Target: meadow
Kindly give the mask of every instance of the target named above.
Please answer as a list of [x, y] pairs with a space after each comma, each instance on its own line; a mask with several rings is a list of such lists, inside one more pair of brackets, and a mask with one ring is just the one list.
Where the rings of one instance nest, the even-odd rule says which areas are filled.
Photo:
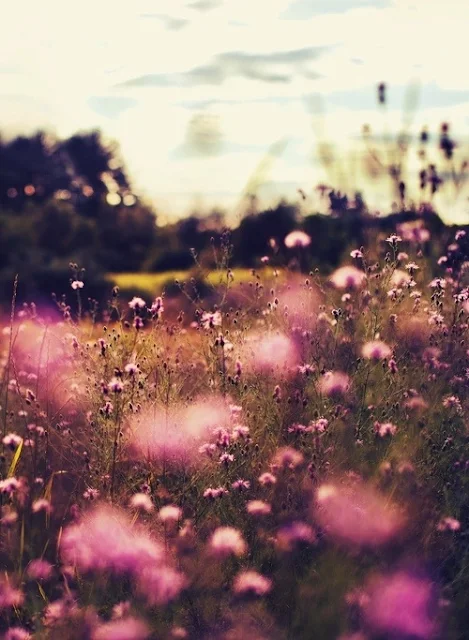
[[75, 268], [67, 301], [57, 301], [62, 319], [49, 322], [47, 310], [12, 300], [11, 313], [1, 332], [1, 393], [2, 455], [0, 462], [0, 632], [5, 640], [40, 639], [140, 640], [149, 639], [272, 640], [461, 639], [467, 637], [469, 488], [468, 405], [469, 237], [459, 229], [436, 261], [429, 259], [425, 248], [433, 240], [423, 224], [403, 224], [391, 235], [376, 233], [367, 246], [357, 247], [332, 274], [302, 273], [297, 267], [312, 238], [298, 229], [284, 239], [299, 254], [295, 265], [278, 269], [264, 256], [262, 270], [229, 271], [227, 237], [216, 243], [219, 271], [210, 275], [209, 294], [202, 294], [192, 282], [179, 283], [180, 295], [167, 298], [161, 279], [139, 284], [149, 295], [121, 301], [118, 287], [113, 289], [104, 323], [87, 307], [86, 281]]

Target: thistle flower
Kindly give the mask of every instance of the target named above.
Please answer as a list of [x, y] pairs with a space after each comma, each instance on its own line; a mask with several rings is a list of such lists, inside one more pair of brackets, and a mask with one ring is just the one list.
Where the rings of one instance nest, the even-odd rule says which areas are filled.
[[[164, 559], [164, 550], [160, 543], [152, 539], [145, 531], [132, 526], [127, 516], [119, 509], [105, 505], [99, 505], [89, 512], [76, 524], [69, 525], [64, 531], [61, 541], [61, 553], [63, 561], [68, 564], [77, 566], [81, 572], [98, 571], [108, 571], [118, 574], [124, 574], [137, 575], [142, 568], [149, 565], [160, 566]], [[112, 544], [109, 544], [109, 537], [112, 531]]]
[[246, 507], [247, 512], [251, 515], [256, 516], [263, 516], [268, 515], [272, 512], [272, 508], [270, 504], [261, 500], [252, 500], [247, 502]]
[[219, 558], [225, 558], [231, 555], [238, 556], [244, 556], [247, 550], [247, 546], [239, 530], [233, 527], [227, 526], [216, 528], [209, 541], [210, 551]]
[[37, 559], [31, 561], [28, 566], [26, 571], [29, 578], [33, 580], [39, 581], [43, 581], [47, 580], [51, 577], [53, 569], [52, 565], [48, 561], [41, 559]]
[[291, 551], [299, 544], [313, 544], [316, 540], [316, 536], [314, 531], [310, 525], [301, 521], [294, 521], [287, 525], [282, 526], [277, 533], [275, 542], [278, 549], [282, 551]]
[[343, 266], [334, 271], [330, 278], [330, 280], [337, 289], [346, 290], [351, 290], [358, 289], [363, 286], [366, 279], [366, 274], [353, 266]]
[[161, 521], [165, 523], [172, 523], [176, 522], [181, 519], [183, 514], [181, 508], [175, 505], [165, 505], [158, 511], [158, 516]]
[[154, 566], [150, 564], [141, 569], [138, 573], [136, 582], [138, 591], [142, 594], [150, 606], [163, 606], [176, 599], [187, 585], [187, 581], [184, 575], [180, 572], [168, 566]]
[[348, 375], [339, 371], [328, 371], [318, 380], [318, 390], [322, 394], [333, 398], [343, 396], [348, 392], [351, 383]]
[[134, 296], [130, 302], [128, 304], [130, 308], [131, 309], [135, 311], [144, 309], [146, 306], [146, 302], [140, 297], [138, 297]]
[[428, 640], [434, 637], [437, 631], [436, 616], [436, 602], [434, 585], [427, 580], [415, 577], [403, 570], [390, 575], [381, 576], [372, 580], [366, 591], [367, 597], [362, 608], [367, 627], [376, 635], [397, 638], [413, 638], [421, 640]]
[[347, 545], [356, 546], [374, 547], [382, 545], [393, 539], [403, 528], [405, 520], [404, 516], [397, 506], [371, 487], [358, 481], [352, 485], [324, 484], [317, 489], [314, 510], [314, 517], [329, 536]]
[[146, 640], [150, 635], [150, 630], [146, 623], [134, 617], [131, 616], [110, 621], [100, 625], [92, 632], [91, 640]]
[[458, 520], [452, 517], [446, 517], [441, 519], [437, 526], [437, 531], [450, 531], [454, 532], [460, 530], [462, 524]]
[[129, 503], [131, 507], [140, 511], [148, 513], [152, 512], [154, 509], [154, 505], [149, 495], [145, 493], [140, 492], [133, 495], [131, 498]]
[[259, 477], [259, 481], [262, 486], [272, 486], [276, 484], [277, 480], [276, 476], [269, 472], [264, 472]]
[[365, 343], [362, 348], [362, 354], [364, 358], [371, 360], [379, 361], [388, 358], [392, 353], [391, 348], [387, 344], [379, 340], [375, 340]]
[[287, 235], [284, 240], [285, 246], [288, 248], [297, 248], [295, 247], [305, 248], [311, 244], [311, 237], [303, 231], [299, 230], [294, 230]]
[[253, 570], [244, 570], [237, 574], [233, 583], [233, 592], [238, 595], [244, 595], [265, 596], [271, 589], [272, 585], [272, 581], [266, 577]]

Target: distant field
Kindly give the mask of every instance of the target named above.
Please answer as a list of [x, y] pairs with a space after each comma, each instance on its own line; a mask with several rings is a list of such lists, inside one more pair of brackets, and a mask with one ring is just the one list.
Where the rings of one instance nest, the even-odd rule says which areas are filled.
[[[122, 289], [135, 289], [153, 295], [161, 291], [166, 285], [173, 284], [175, 280], [185, 281], [192, 277], [202, 277], [208, 284], [215, 285], [226, 283], [227, 275], [225, 271], [197, 272], [193, 271], [170, 271], [158, 273], [146, 273], [136, 272], [115, 274], [111, 273], [107, 275], [107, 279]], [[249, 281], [252, 277], [252, 269], [241, 268], [237, 268], [232, 270], [234, 277], [233, 282]], [[255, 272], [265, 277], [272, 275], [272, 268], [265, 268]]]

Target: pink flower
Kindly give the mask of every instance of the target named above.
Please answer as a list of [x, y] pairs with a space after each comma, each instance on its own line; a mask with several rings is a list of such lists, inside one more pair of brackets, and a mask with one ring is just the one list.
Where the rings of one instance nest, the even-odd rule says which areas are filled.
[[138, 297], [133, 297], [131, 301], [128, 303], [130, 308], [135, 311], [144, 309], [146, 305], [146, 303], [142, 298]]
[[146, 640], [150, 635], [150, 631], [146, 623], [136, 618], [130, 616], [125, 618], [110, 621], [99, 626], [92, 634], [92, 640]]
[[331, 397], [345, 396], [350, 387], [350, 379], [348, 375], [339, 371], [328, 371], [318, 380], [318, 390], [324, 395]]
[[201, 398], [186, 406], [174, 406], [167, 409], [162, 405], [153, 407], [147, 411], [132, 415], [128, 425], [128, 432], [129, 454], [139, 459], [143, 456], [144, 458], [178, 466], [196, 463], [199, 458], [199, 449], [215, 428], [226, 426], [230, 425], [230, 413], [222, 398], [210, 396], [206, 398]]
[[291, 447], [283, 447], [278, 449], [273, 458], [272, 462], [273, 468], [286, 468], [293, 469], [301, 465], [304, 461], [304, 457], [302, 453], [295, 449]]
[[362, 354], [364, 358], [377, 361], [389, 358], [392, 352], [390, 347], [385, 343], [379, 340], [376, 340], [365, 343], [362, 348]]
[[268, 472], [264, 472], [259, 477], [259, 481], [262, 486], [272, 486], [277, 483], [277, 479], [272, 473]]
[[40, 581], [47, 580], [51, 577], [53, 568], [51, 564], [47, 560], [37, 559], [30, 562], [27, 568], [27, 573], [28, 577], [34, 580]]
[[316, 492], [316, 502], [314, 508], [315, 518], [328, 535], [342, 543], [354, 546], [376, 547], [387, 543], [401, 531], [405, 522], [404, 516], [392, 502], [385, 496], [379, 493], [374, 489], [359, 482], [352, 484], [347, 484], [322, 484]]
[[292, 248], [299, 247], [303, 248], [309, 246], [311, 242], [311, 237], [303, 231], [299, 230], [294, 230], [287, 235], [284, 240], [285, 246], [288, 248]]
[[344, 290], [351, 289], [357, 289], [364, 285], [366, 278], [365, 273], [353, 266], [344, 266], [339, 268], [331, 275], [330, 279], [332, 283], [336, 288]]
[[72, 280], [71, 287], [72, 289], [77, 290], [82, 289], [84, 286], [84, 282], [79, 280], [74, 280], [73, 282]]
[[[118, 574], [127, 573], [135, 575], [144, 567], [150, 565], [162, 565], [164, 558], [164, 550], [161, 544], [153, 539], [143, 530], [132, 525], [128, 517], [119, 509], [105, 505], [100, 505], [83, 516], [80, 522], [68, 526], [63, 533], [61, 541], [61, 554], [64, 562], [77, 567], [81, 572], [96, 571], [110, 571]], [[110, 537], [112, 531], [112, 544], [110, 544]]]
[[276, 540], [276, 546], [283, 551], [292, 551], [297, 544], [312, 544], [316, 541], [316, 536], [311, 526], [306, 523], [299, 521], [295, 521], [281, 527], [277, 533]]
[[248, 335], [244, 344], [241, 348], [242, 355], [241, 359], [245, 364], [245, 368], [251, 371], [262, 373], [274, 372], [283, 374], [290, 373], [294, 367], [298, 364], [299, 356], [297, 348], [293, 340], [283, 333], [269, 333], [265, 334], [252, 334]]
[[158, 516], [161, 521], [165, 523], [172, 523], [176, 522], [182, 518], [182, 509], [175, 505], [165, 505], [158, 511]]
[[270, 504], [261, 500], [252, 500], [247, 502], [246, 507], [247, 511], [250, 515], [257, 516], [262, 516], [271, 514], [272, 509]]
[[231, 555], [240, 556], [244, 556], [247, 550], [247, 546], [239, 530], [233, 527], [227, 526], [216, 528], [209, 541], [209, 546], [212, 553], [220, 558], [225, 558]]
[[206, 329], [212, 329], [217, 326], [221, 326], [222, 322], [222, 316], [219, 310], [212, 313], [204, 312], [201, 318], [201, 322], [202, 326]]
[[180, 572], [168, 566], [153, 566], [150, 564], [140, 570], [137, 577], [137, 589], [143, 595], [150, 606], [163, 606], [176, 599], [187, 584], [185, 576]]
[[237, 574], [234, 580], [233, 587], [233, 592], [238, 595], [246, 595], [265, 596], [271, 589], [272, 585], [272, 581], [266, 577], [253, 570], [244, 570]]
[[437, 531], [458, 531], [461, 527], [461, 523], [456, 519], [452, 517], [446, 517], [441, 520], [437, 526]]
[[3, 640], [32, 640], [32, 636], [26, 629], [19, 627], [10, 627], [3, 637]]
[[377, 420], [374, 424], [375, 432], [378, 435], [383, 438], [389, 435], [394, 436], [397, 430], [397, 426], [389, 422], [385, 423], [379, 423]]
[[16, 607], [20, 607], [23, 603], [24, 599], [24, 595], [22, 591], [11, 586], [9, 582], [5, 579], [3, 577], [0, 581], [0, 611], [7, 608]]
[[132, 508], [148, 513], [154, 510], [154, 505], [150, 497], [145, 493], [135, 493], [131, 498], [129, 503]]
[[399, 571], [393, 574], [384, 576], [372, 580], [367, 590], [367, 598], [362, 608], [367, 625], [375, 635], [397, 638], [410, 637], [417, 639], [426, 640], [434, 637], [437, 629], [436, 620], [436, 601], [433, 584], [426, 580], [415, 577], [403, 571]]

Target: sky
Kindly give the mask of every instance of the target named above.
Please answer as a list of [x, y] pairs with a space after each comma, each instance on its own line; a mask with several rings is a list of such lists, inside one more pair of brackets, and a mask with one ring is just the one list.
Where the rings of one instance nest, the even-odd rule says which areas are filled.
[[[2, 29], [0, 41], [0, 130], [6, 134], [27, 133], [43, 127], [61, 136], [97, 127], [118, 143], [136, 191], [151, 200], [162, 217], [180, 216], [194, 207], [222, 206], [233, 212], [245, 188], [257, 175], [264, 197], [293, 196], [300, 187], [308, 193], [321, 181], [345, 189], [367, 187], [355, 161], [362, 149], [361, 130], [365, 122], [378, 132], [397, 132], [402, 126], [406, 101], [415, 96], [411, 132], [418, 132], [424, 124], [436, 135], [441, 121], [447, 121], [462, 138], [469, 129], [469, 77], [465, 72], [468, 5], [462, 0], [290, 0], [84, 0], [74, 3], [57, 0], [16, 0], [1, 7]], [[318, 151], [324, 143], [332, 145], [337, 159], [333, 174], [321, 163]], [[385, 113], [376, 106], [376, 86], [381, 80], [387, 83], [389, 102]], [[464, 203], [459, 202], [457, 215], [469, 217]]]

